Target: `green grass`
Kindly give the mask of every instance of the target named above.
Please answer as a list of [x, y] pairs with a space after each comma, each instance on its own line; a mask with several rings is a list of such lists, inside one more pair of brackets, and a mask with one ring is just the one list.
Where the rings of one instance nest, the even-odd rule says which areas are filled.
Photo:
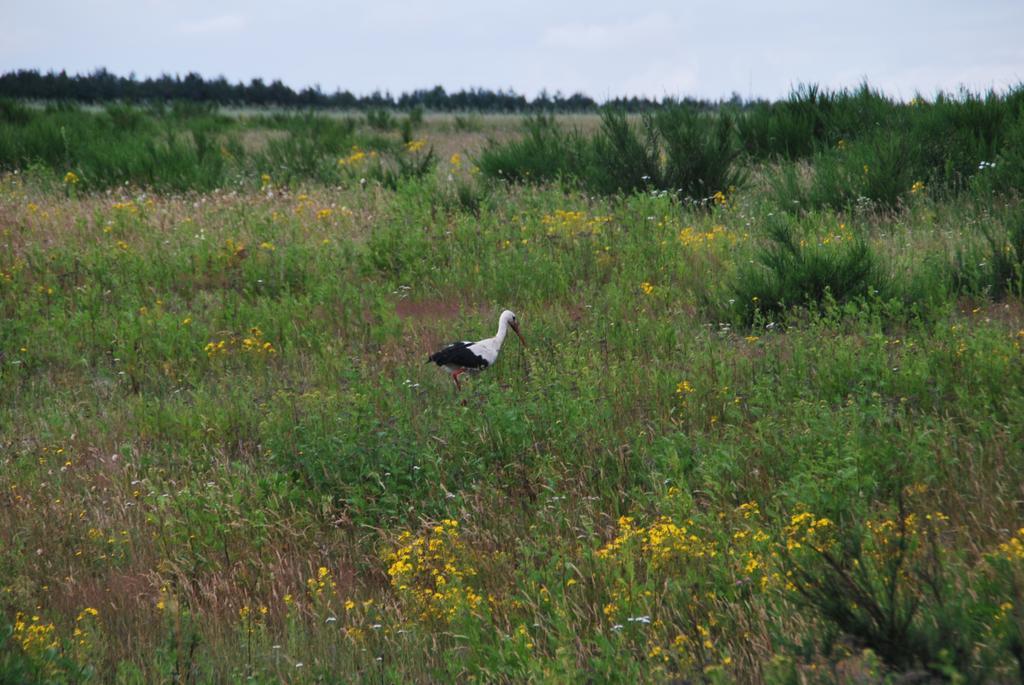
[[[1024, 551], [1019, 494], [1024, 484], [1024, 338], [1019, 201], [1006, 186], [973, 181], [955, 193], [902, 189], [896, 203], [823, 202], [783, 212], [775, 188], [789, 181], [805, 193], [835, 154], [868, 154], [851, 147], [760, 165], [729, 157], [746, 182], [718, 200], [693, 204], [686, 193], [584, 192], [556, 169], [564, 141], [601, 139], [634, 176], [643, 158], [665, 173], [642, 122], [608, 114], [595, 133], [564, 133], [559, 120], [536, 120], [513, 148], [547, 184], [489, 182], [479, 146], [450, 159], [464, 126], [424, 120], [417, 145], [346, 120], [285, 116], [222, 120], [216, 112], [33, 112], [4, 105], [5, 122], [107, 127], [134, 149], [166, 141], [159, 117], [204, 122], [212, 140], [236, 139], [245, 153], [223, 163], [242, 183], [207, 190], [198, 156], [181, 165], [180, 186], [103, 189], [36, 158], [0, 179], [0, 607], [0, 680], [66, 682], [615, 681], [771, 682], [890, 682], [912, 673], [939, 680], [1012, 682], [1021, 670]], [[504, 307], [516, 311], [529, 347], [510, 338], [496, 366], [466, 381], [462, 394], [425, 357], [446, 341], [490, 336]]]

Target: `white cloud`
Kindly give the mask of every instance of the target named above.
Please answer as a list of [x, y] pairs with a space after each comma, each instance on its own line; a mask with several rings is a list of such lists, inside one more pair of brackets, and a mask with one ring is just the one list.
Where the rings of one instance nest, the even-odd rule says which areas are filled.
[[642, 47], [649, 49], [660, 41], [670, 37], [674, 22], [670, 17], [660, 14], [647, 14], [632, 21], [622, 22], [581, 24], [581, 23], [563, 24], [546, 28], [542, 35], [542, 45], [549, 48], [566, 48], [582, 50], [607, 50], [611, 48]]
[[652, 65], [629, 75], [613, 89], [609, 87], [609, 95], [637, 95], [661, 98], [666, 96], [679, 97], [688, 95], [695, 92], [700, 82], [699, 68], [690, 63], [677, 64], [661, 63]]
[[236, 14], [227, 14], [191, 22], [183, 23], [179, 26], [180, 33], [188, 35], [200, 35], [234, 33], [239, 32], [246, 28], [247, 23], [244, 17]]

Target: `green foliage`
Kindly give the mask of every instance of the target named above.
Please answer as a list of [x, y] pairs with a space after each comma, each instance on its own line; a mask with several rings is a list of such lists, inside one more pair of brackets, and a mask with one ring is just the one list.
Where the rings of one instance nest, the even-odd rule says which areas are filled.
[[746, 175], [736, 168], [738, 153], [733, 141], [733, 119], [727, 112], [721, 112], [711, 121], [685, 108], [665, 108], [654, 114], [654, 121], [663, 141], [666, 159], [662, 172], [659, 187], [677, 193], [683, 198], [710, 201], [716, 193], [726, 193], [743, 184]]
[[828, 119], [840, 97], [834, 94], [824, 93], [814, 86], [800, 88], [793, 92], [787, 100], [772, 104], [765, 103], [754, 106], [749, 112], [738, 115], [736, 125], [740, 145], [747, 154], [756, 159], [796, 159], [810, 156], [814, 151], [827, 144], [827, 137], [834, 134], [829, 130]]
[[270, 140], [265, 150], [254, 157], [254, 167], [286, 184], [311, 179], [327, 184], [338, 179], [337, 159], [346, 155], [357, 140], [354, 134], [355, 123], [349, 119], [334, 119], [322, 116], [306, 115], [302, 117], [287, 117], [280, 121], [280, 126], [289, 132], [287, 136]]
[[672, 106], [645, 117], [641, 127], [631, 122], [624, 110], [607, 108], [602, 111], [600, 129], [589, 137], [577, 131], [567, 133], [559, 129], [553, 118], [540, 116], [527, 121], [525, 137], [500, 144], [492, 142], [482, 153], [478, 163], [485, 176], [515, 183], [548, 183], [559, 179], [566, 185], [605, 195], [626, 194], [647, 190], [662, 190], [690, 200], [704, 201], [743, 182], [744, 174], [734, 166], [739, 152], [734, 147], [732, 118], [724, 112], [712, 118], [702, 116], [683, 106]]
[[[791, 167], [771, 181], [780, 199], [780, 207], [789, 211], [823, 208], [848, 209], [860, 204], [889, 210], [907, 201], [916, 183], [932, 196], [957, 194], [972, 186], [983, 191], [1013, 194], [1012, 187], [993, 172], [996, 158], [1014, 159], [1017, 124], [1022, 114], [1013, 95], [1001, 96], [991, 93], [983, 97], [967, 93], [958, 98], [941, 95], [931, 104], [917, 98], [909, 105], [898, 105], [864, 88], [853, 94], [842, 93], [824, 97], [815, 110], [819, 116], [813, 124], [805, 106], [798, 109], [806, 120], [805, 128], [816, 132], [802, 139], [817, 142], [797, 155], [784, 152], [792, 146], [786, 144], [765, 153], [768, 123], [751, 133], [742, 131], [756, 124], [740, 122], [741, 137], [752, 156], [781, 158], [812, 157], [813, 172], [801, 182]], [[766, 114], [754, 114], [756, 120], [804, 121], [799, 116], [786, 114], [794, 99], [765, 109]], [[1011, 161], [1005, 179], [1017, 177]], [[802, 102], [814, 103], [814, 97]]]
[[569, 180], [580, 175], [582, 171], [582, 140], [579, 134], [562, 132], [552, 115], [540, 115], [527, 117], [523, 124], [524, 134], [522, 138], [504, 143], [492, 141], [482, 150], [476, 162], [484, 177], [502, 180], [511, 183], [548, 183], [560, 180]]
[[366, 124], [372, 128], [382, 131], [387, 131], [396, 128], [398, 124], [394, 116], [389, 110], [383, 109], [374, 109], [367, 112], [365, 116]]
[[1007, 126], [1003, 140], [1003, 144], [993, 159], [982, 159], [977, 162], [977, 173], [971, 177], [971, 183], [981, 197], [999, 196], [1019, 198], [1024, 187], [1024, 109], [1021, 109], [1014, 121]]
[[456, 114], [453, 120], [454, 130], [462, 132], [480, 132], [483, 128], [483, 118], [478, 114], [463, 114], [465, 115]]
[[21, 125], [0, 125], [0, 162], [7, 167], [24, 167], [37, 162], [46, 165], [62, 176], [64, 171], [75, 171], [83, 189], [99, 189], [131, 182], [161, 190], [183, 191], [190, 189], [209, 190], [224, 184], [229, 164], [219, 142], [209, 133], [203, 120], [161, 123], [136, 111], [114, 107], [99, 115], [66, 110], [38, 112]]
[[409, 122], [410, 126], [415, 128], [423, 125], [425, 111], [422, 106], [415, 106], [407, 113], [407, 121]]
[[[13, 681], [195, 681], [314, 682], [338, 679], [428, 682], [450, 680], [800, 682], [853, 673], [875, 683], [915, 676], [1009, 683], [1021, 673], [1024, 541], [1017, 503], [1024, 484], [1024, 387], [1020, 209], [1013, 192], [980, 183], [1003, 169], [1004, 157], [966, 184], [916, 174], [923, 151], [849, 112], [878, 116], [892, 104], [862, 91], [845, 96], [800, 95], [791, 107], [818, 108], [845, 128], [818, 131], [806, 157], [783, 146], [734, 193], [738, 115], [676, 111], [636, 118], [611, 110], [571, 131], [555, 118], [532, 119], [525, 136], [489, 146], [479, 161], [518, 175], [511, 185], [463, 161], [465, 137], [432, 116], [406, 145], [397, 131], [367, 133], [362, 121], [281, 114], [227, 120], [209, 111], [31, 109], [8, 117], [53, 150], [0, 179], [0, 489], [0, 605], [9, 624], [21, 612], [36, 629], [0, 632], [0, 672]], [[166, 184], [188, 192], [91, 191], [86, 166], [67, 167], [85, 129], [133, 148], [173, 147], [185, 160]], [[425, 357], [446, 341], [493, 336], [498, 311], [515, 310], [528, 346], [510, 334], [495, 365], [454, 385]], [[797, 212], [779, 212], [771, 178], [803, 201]], [[200, 192], [206, 164], [232, 191]], [[719, 185], [726, 196], [698, 204]], [[437, 163], [435, 149], [461, 153]], [[842, 178], [857, 195], [839, 195]]]
[[24, 631], [26, 616], [22, 621], [23, 631], [19, 634], [13, 625], [4, 618], [0, 618], [0, 685], [19, 685], [23, 683], [38, 683], [48, 685], [59, 685], [92, 682], [96, 674], [94, 668], [88, 665], [78, 663], [67, 654], [73, 642], [69, 641], [62, 645], [57, 641], [51, 645], [40, 645], [35, 636], [27, 636]]
[[660, 169], [658, 157], [657, 131], [646, 121], [642, 134], [629, 122], [625, 111], [606, 107], [601, 114], [601, 128], [591, 141], [586, 167], [579, 172], [581, 182], [587, 189], [604, 194], [631, 193], [644, 190], [660, 182]]
[[985, 230], [985, 238], [990, 249], [989, 266], [991, 287], [990, 292], [991, 296], [999, 300], [1011, 294], [1020, 297], [1024, 292], [1024, 213], [1018, 209], [1007, 217], [1004, 224], [1006, 232], [1004, 236], [997, 235], [991, 230]]
[[[360, 145], [370, 145], [382, 154], [363, 176], [392, 188], [408, 179], [421, 178], [437, 167], [432, 148], [422, 155], [387, 154], [399, 148], [393, 140], [384, 137], [368, 138], [357, 134], [355, 120], [310, 114], [298, 115], [277, 114], [236, 121], [219, 114], [209, 105], [177, 103], [171, 108], [155, 108], [152, 112], [125, 105], [109, 105], [99, 116], [67, 108], [43, 112], [24, 111], [24, 115], [12, 115], [6, 123], [0, 122], [0, 165], [25, 168], [40, 164], [61, 179], [68, 170], [76, 174], [75, 190], [80, 192], [132, 184], [159, 191], [214, 190], [246, 178], [255, 179], [267, 173], [280, 185], [287, 186], [307, 181], [334, 185], [352, 176], [338, 162]], [[247, 129], [268, 129], [281, 134], [272, 136], [255, 152], [242, 141]]]
[[847, 231], [823, 236], [801, 232], [801, 224], [778, 216], [766, 224], [766, 245], [758, 251], [758, 263], [741, 269], [736, 278], [734, 289], [737, 302], [748, 321], [759, 311], [778, 312], [793, 306], [819, 305], [828, 300], [841, 303], [891, 290], [882, 279], [877, 259], [866, 240]]
[[953, 279], [957, 288], [963, 292], [982, 295], [1001, 300], [1009, 296], [1020, 297], [1024, 289], [1024, 214], [1018, 206], [1010, 210], [998, 213], [979, 223], [979, 230], [984, 239], [983, 243], [960, 248], [957, 253], [957, 263], [953, 273]]
[[0, 121], [11, 124], [20, 125], [25, 125], [31, 120], [31, 113], [27, 106], [17, 100], [6, 98], [0, 98]]
[[784, 562], [801, 601], [821, 615], [836, 631], [868, 647], [897, 672], [923, 670], [935, 676], [981, 682], [991, 677], [990, 665], [975, 649], [990, 628], [980, 608], [965, 598], [967, 580], [964, 562], [942, 548], [940, 541], [945, 522], [941, 514], [907, 511], [901, 496], [896, 511], [858, 525], [841, 525], [833, 540], [829, 525], [818, 527], [813, 540], [808, 533], [802, 542], [793, 541], [794, 530], [803, 526], [798, 515], [786, 530], [791, 536]]
[[407, 154], [399, 154], [390, 159], [378, 157], [377, 164], [369, 167], [365, 177], [379, 183], [386, 188], [393, 190], [398, 189], [399, 185], [414, 179], [423, 179], [433, 172], [437, 164], [437, 159], [432, 146], [425, 153], [419, 152], [414, 152]]

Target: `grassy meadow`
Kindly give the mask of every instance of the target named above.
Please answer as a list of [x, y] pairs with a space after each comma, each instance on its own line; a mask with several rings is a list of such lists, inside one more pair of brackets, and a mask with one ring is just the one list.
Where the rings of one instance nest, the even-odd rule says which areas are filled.
[[[1024, 672], [1024, 233], [1024, 91], [895, 103], [866, 88], [853, 93], [796, 92], [788, 102], [701, 115], [671, 106], [647, 116], [497, 117], [482, 115], [230, 113], [194, 106], [90, 109], [0, 104], [0, 682], [616, 682], [771, 683], [1018, 682]], [[510, 337], [495, 367], [465, 380], [463, 393], [425, 357], [446, 341], [492, 336], [503, 308], [514, 309], [529, 347]]]

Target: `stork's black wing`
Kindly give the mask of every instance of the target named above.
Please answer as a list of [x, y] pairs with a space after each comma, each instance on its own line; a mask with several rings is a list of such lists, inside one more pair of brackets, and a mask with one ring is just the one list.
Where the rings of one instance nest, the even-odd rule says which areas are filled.
[[453, 343], [430, 356], [428, 361], [433, 362], [440, 366], [456, 366], [468, 369], [482, 369], [488, 366], [487, 360], [473, 351], [471, 347], [474, 343], [466, 341]]

